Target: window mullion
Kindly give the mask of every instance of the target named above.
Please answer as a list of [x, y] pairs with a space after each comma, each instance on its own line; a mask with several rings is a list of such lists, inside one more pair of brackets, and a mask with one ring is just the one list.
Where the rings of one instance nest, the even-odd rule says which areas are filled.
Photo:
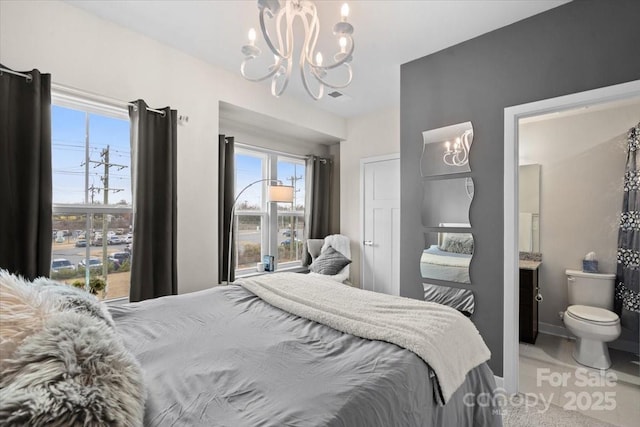
[[[267, 227], [269, 236], [268, 240], [269, 244], [269, 255], [274, 255], [276, 270], [278, 265], [278, 236], [277, 213], [277, 203], [267, 203], [268, 221], [268, 225]], [[272, 179], [277, 179], [277, 155], [271, 153], [268, 158], [267, 173], [268, 173], [267, 178]], [[266, 191], [266, 185], [265, 187], [265, 193]]]

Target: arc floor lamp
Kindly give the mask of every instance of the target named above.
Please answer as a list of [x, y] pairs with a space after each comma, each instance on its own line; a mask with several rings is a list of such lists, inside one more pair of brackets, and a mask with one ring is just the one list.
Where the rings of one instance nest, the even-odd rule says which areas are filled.
[[238, 194], [235, 198], [232, 206], [230, 218], [229, 233], [228, 259], [227, 284], [228, 286], [230, 283], [232, 260], [232, 249], [235, 208], [240, 197], [246, 190], [256, 184], [264, 182], [277, 183], [274, 185], [268, 185], [267, 200], [270, 203], [293, 203], [294, 187], [282, 185], [282, 181], [267, 178], [254, 181], [245, 186]]

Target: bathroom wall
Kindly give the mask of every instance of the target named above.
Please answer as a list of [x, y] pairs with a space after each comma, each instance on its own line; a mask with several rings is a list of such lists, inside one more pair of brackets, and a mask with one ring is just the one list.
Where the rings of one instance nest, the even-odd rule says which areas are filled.
[[[529, 122], [520, 125], [519, 138], [521, 161], [541, 164], [540, 224], [540, 245], [543, 258], [539, 279], [544, 300], [539, 306], [540, 329], [544, 332], [566, 333], [558, 313], [567, 307], [566, 269], [581, 269], [583, 256], [590, 251], [596, 252], [600, 271], [606, 273], [616, 273], [616, 263], [618, 226], [623, 194], [622, 186], [626, 157], [626, 136], [628, 129], [640, 121], [640, 98], [634, 104], [605, 110], [581, 109], [578, 114], [549, 116], [545, 120]], [[633, 337], [623, 335], [620, 339], [624, 341], [633, 341]]]

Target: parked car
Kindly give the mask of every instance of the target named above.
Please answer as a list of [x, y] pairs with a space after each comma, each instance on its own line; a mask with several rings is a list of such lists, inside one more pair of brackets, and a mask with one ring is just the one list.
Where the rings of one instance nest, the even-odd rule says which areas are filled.
[[66, 271], [75, 271], [76, 267], [67, 259], [54, 259], [51, 264], [51, 271], [56, 273]]
[[[287, 229], [282, 232], [283, 237], [284, 236], [287, 237], [291, 237], [291, 230], [289, 229]], [[296, 237], [297, 237], [297, 230], [294, 230], [293, 232], [293, 236]]]
[[[103, 264], [101, 258], [95, 258], [93, 257], [89, 259], [89, 268], [93, 270], [103, 269], [102, 268]], [[83, 259], [79, 262], [78, 267], [86, 268], [86, 259]]]
[[128, 244], [133, 242], [133, 237], [132, 233], [128, 233], [124, 238], [124, 242]]
[[115, 252], [111, 254], [110, 253], [109, 258], [108, 258], [111, 263], [112, 261], [116, 269], [120, 268], [121, 265], [125, 262], [130, 259], [130, 253], [128, 252]]
[[[280, 244], [282, 246], [289, 246], [292, 244], [292, 240], [290, 239], [291, 238], [283, 240]], [[301, 245], [302, 241], [298, 239], [293, 239], [293, 243], [294, 242]]]
[[114, 236], [108, 236], [107, 238], [107, 242], [109, 245], [113, 245], [120, 244], [124, 243], [122, 239], [118, 236], [116, 235], [112, 235]]
[[76, 239], [75, 246], [78, 247], [86, 247], [87, 245], [87, 241], [84, 239], [78, 239], [77, 241]]

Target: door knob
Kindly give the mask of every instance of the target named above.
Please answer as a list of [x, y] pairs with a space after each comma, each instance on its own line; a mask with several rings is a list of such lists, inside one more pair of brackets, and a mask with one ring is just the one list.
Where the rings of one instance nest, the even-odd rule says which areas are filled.
[[373, 242], [369, 240], [365, 240], [364, 242], [363, 240], [363, 244], [366, 246], [373, 246]]

